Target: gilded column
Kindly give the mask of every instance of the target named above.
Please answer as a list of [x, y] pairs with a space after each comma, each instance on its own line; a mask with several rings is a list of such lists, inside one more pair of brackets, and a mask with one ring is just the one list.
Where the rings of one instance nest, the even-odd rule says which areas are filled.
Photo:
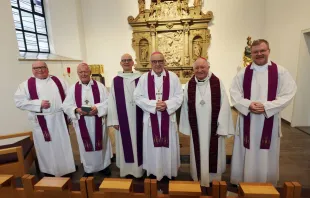
[[153, 23], [150, 27], [151, 36], [152, 44], [152, 52], [156, 51], [156, 31], [155, 26]]
[[188, 22], [185, 22], [184, 27], [184, 64], [185, 66], [189, 66], [190, 62], [189, 61], [189, 26]]

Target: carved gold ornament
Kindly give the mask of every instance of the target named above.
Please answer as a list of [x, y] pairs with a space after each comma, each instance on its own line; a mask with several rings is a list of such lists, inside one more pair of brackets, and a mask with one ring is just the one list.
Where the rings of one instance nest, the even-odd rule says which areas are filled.
[[151, 2], [150, 9], [145, 9], [145, 0], [138, 0], [139, 8], [139, 13], [136, 17], [130, 16], [128, 18], [128, 23], [132, 26], [133, 30], [132, 46], [136, 55], [136, 62], [135, 69], [143, 72], [147, 71], [151, 68], [150, 61], [150, 56], [152, 52], [159, 51], [164, 54], [166, 61], [166, 68], [176, 73], [180, 78], [182, 83], [186, 82], [193, 74], [192, 72], [192, 65], [197, 58], [200, 57], [208, 58], [208, 48], [210, 44], [211, 35], [207, 25], [213, 18], [213, 13], [210, 11], [203, 13], [201, 9], [202, 7], [202, 0], [194, 0], [194, 6], [190, 7], [187, 0], [152, 0]]

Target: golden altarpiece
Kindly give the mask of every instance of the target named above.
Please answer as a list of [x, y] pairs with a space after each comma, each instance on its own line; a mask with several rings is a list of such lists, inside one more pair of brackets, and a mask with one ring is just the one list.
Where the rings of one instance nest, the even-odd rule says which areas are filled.
[[139, 6], [139, 13], [137, 17], [129, 16], [128, 19], [129, 24], [132, 26], [133, 30], [132, 46], [135, 51], [136, 57], [136, 62], [135, 69], [142, 72], [148, 71], [151, 67], [150, 62], [150, 56], [152, 52], [159, 51], [164, 54], [166, 61], [166, 68], [171, 71], [175, 72], [180, 78], [182, 83], [187, 82], [192, 75], [192, 63], [199, 57], [208, 58], [208, 48], [210, 44], [211, 35], [207, 25], [213, 19], [213, 13], [210, 11], [204, 14], [201, 10], [202, 6], [202, 0], [195, 0], [193, 8], [188, 6], [188, 0], [152, 0], [151, 2], [150, 9], [145, 9], [145, 0], [138, 0]]

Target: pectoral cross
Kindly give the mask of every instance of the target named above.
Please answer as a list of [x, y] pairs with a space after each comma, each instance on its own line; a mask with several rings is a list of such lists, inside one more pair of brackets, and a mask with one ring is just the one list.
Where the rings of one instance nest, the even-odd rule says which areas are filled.
[[84, 101], [87, 106], [89, 102], [89, 101], [87, 99]]
[[156, 94], [157, 98], [157, 100], [160, 100], [160, 98], [162, 94], [161, 92], [157, 92]]

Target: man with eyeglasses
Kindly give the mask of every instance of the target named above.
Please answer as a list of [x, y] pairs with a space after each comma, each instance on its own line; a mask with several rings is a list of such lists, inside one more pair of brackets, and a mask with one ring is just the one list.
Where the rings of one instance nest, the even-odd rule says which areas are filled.
[[170, 179], [177, 176], [178, 169], [180, 165], [180, 157], [179, 138], [177, 130], [176, 110], [181, 106], [183, 99], [183, 92], [180, 81], [176, 74], [165, 69], [165, 60], [163, 54], [160, 52], [153, 52], [150, 59], [152, 69], [141, 76], [138, 84], [134, 92], [135, 103], [144, 111], [143, 120], [143, 167], [147, 172], [147, 176], [156, 176], [157, 180], [161, 180], [165, 175]]
[[120, 176], [129, 178], [133, 176], [134, 177], [139, 178], [143, 176], [142, 161], [142, 155], [143, 121], [142, 123], [143, 115], [143, 111], [134, 103], [133, 93], [141, 75], [139, 72], [133, 72], [132, 68], [134, 63], [132, 56], [128, 54], [122, 55], [120, 64], [122, 67], [123, 71], [118, 72], [117, 76], [113, 79], [110, 91], [108, 113], [108, 126], [113, 126], [115, 130], [116, 159], [116, 164], [120, 169]]
[[111, 173], [109, 167], [111, 163], [112, 152], [110, 139], [107, 133], [106, 117], [108, 109], [108, 98], [109, 94], [105, 86], [101, 83], [96, 81], [91, 78], [91, 70], [88, 64], [82, 63], [77, 66], [77, 73], [79, 77], [79, 81], [77, 83], [70, 87], [66, 98], [63, 104], [64, 111], [72, 120], [77, 136], [81, 160], [84, 168], [84, 177], [92, 176], [96, 172], [101, 172], [106, 175], [110, 175]]
[[238, 73], [233, 80], [230, 90], [232, 104], [237, 109], [239, 114], [236, 129], [236, 135], [234, 141], [234, 146], [232, 160], [231, 182], [234, 184], [241, 182], [269, 182], [276, 186], [279, 178], [279, 162], [281, 127], [281, 119], [280, 112], [290, 104], [296, 92], [296, 84], [289, 72], [284, 68], [269, 60], [270, 49], [268, 41], [260, 39], [253, 42], [251, 46], [251, 55], [253, 62]]
[[200, 57], [194, 63], [193, 67], [194, 75], [185, 86], [184, 91], [184, 99], [181, 111], [179, 131], [186, 135], [190, 135], [190, 147], [191, 152], [190, 169], [191, 175], [194, 181], [200, 181], [201, 186], [209, 187], [213, 180], [221, 181], [221, 175], [225, 172], [226, 168], [225, 138], [234, 135], [234, 129], [230, 105], [228, 99], [224, 86], [220, 79], [209, 70], [210, 66], [208, 61], [204, 58]]
[[61, 79], [55, 76], [49, 75], [49, 70], [46, 63], [41, 61], [37, 61], [32, 64], [32, 70], [33, 76], [26, 81], [20, 84], [14, 96], [16, 107], [22, 110], [29, 111], [28, 117], [33, 127], [33, 133], [34, 143], [39, 164], [40, 171], [44, 173], [47, 176], [61, 176], [66, 175], [75, 171], [75, 167], [71, 144], [65, 117], [61, 105], [65, 98], [67, 91], [67, 83]]

